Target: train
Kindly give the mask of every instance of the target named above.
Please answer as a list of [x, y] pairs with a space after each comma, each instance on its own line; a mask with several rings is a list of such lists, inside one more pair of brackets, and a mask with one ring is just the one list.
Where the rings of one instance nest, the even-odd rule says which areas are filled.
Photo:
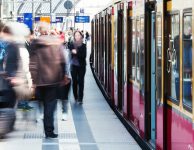
[[113, 109], [118, 112], [125, 122], [135, 134], [143, 143], [148, 149], [167, 150], [194, 150], [194, 144], [194, 79], [193, 75], [194, 67], [194, 54], [192, 49], [194, 48], [194, 39], [192, 38], [194, 33], [194, 0], [115, 0], [97, 13], [93, 18], [91, 25], [92, 36], [91, 39], [91, 54], [90, 58], [91, 66], [95, 77]]

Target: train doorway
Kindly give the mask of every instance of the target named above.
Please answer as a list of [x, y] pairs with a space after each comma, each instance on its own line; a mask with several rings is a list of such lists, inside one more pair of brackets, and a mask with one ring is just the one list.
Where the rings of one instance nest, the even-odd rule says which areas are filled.
[[157, 65], [156, 52], [156, 16], [155, 7], [156, 3], [155, 1], [151, 1], [151, 2], [146, 3], [146, 10], [145, 14], [147, 19], [146, 18], [145, 25], [145, 52], [146, 50], [145, 59], [145, 107], [145, 137], [154, 148], [156, 148], [156, 89], [157, 85], [156, 78]]
[[151, 59], [152, 57], [151, 62], [151, 142], [154, 146], [155, 147], [156, 129], [156, 66], [157, 68], [156, 63], [156, 48], [155, 41], [156, 43], [155, 34], [155, 29], [156, 15], [155, 11], [152, 11], [151, 16]]
[[123, 78], [124, 73], [124, 69], [123, 64], [124, 66], [123, 60], [124, 62], [123, 46], [123, 16], [124, 18], [123, 10], [121, 9], [119, 10], [118, 11], [118, 26], [117, 33], [118, 37], [117, 35], [118, 41], [118, 60], [117, 64], [118, 72], [118, 109], [121, 110], [122, 110], [123, 106], [123, 94], [124, 80], [124, 76]]

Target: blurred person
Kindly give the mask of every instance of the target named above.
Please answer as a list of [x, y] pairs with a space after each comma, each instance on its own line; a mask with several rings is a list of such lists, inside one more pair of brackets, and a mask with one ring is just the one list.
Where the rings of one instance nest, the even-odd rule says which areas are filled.
[[85, 37], [87, 42], [89, 39], [89, 34], [87, 30], [85, 35], [87, 35]]
[[[29, 53], [30, 55], [31, 51], [31, 43], [34, 38], [34, 33], [32, 29], [30, 29], [30, 33], [26, 38], [25, 42], [25, 46]], [[33, 107], [29, 105], [29, 100], [20, 100], [18, 103], [18, 109], [26, 110], [30, 110], [34, 108]]]
[[31, 52], [31, 43], [34, 38], [35, 38], [34, 33], [34, 32], [31, 28], [30, 31], [30, 35], [27, 36], [25, 42], [25, 46], [29, 53]]
[[68, 45], [72, 43], [74, 39], [73, 34], [73, 29], [71, 27], [70, 30], [68, 32], [67, 39], [68, 47], [71, 45]]
[[64, 85], [62, 85], [60, 86], [58, 91], [59, 99], [61, 99], [62, 105], [62, 120], [64, 121], [68, 120], [68, 100], [71, 83], [70, 70], [70, 52], [67, 46], [65, 45], [63, 49], [63, 53], [65, 58], [65, 63], [66, 73], [65, 73], [67, 77], [67, 83]]
[[4, 36], [3, 35], [2, 31], [4, 26], [6, 25], [1, 22], [0, 25], [0, 71], [1, 71], [5, 70], [3, 68], [3, 64], [5, 60], [6, 52], [6, 48], [8, 44], [8, 41], [6, 41]]
[[46, 138], [57, 138], [58, 136], [59, 135], [54, 133], [54, 113], [57, 102], [56, 98], [57, 96], [57, 87], [65, 81], [65, 68], [64, 61], [65, 63], [64, 57], [62, 54], [61, 46], [61, 42], [57, 37], [52, 35], [48, 36], [49, 30], [48, 26], [44, 24], [43, 24], [39, 26], [39, 28], [40, 36], [32, 41], [32, 52], [30, 58], [30, 68], [32, 75], [34, 86], [38, 92], [40, 101], [43, 101], [44, 107], [44, 129]]
[[[26, 94], [26, 92], [25, 91], [18, 93], [18, 88], [20, 85], [20, 89], [26, 85], [25, 90], [28, 91], [33, 91], [32, 86], [32, 82], [31, 75], [29, 69], [29, 54], [26, 48], [25, 47], [25, 37], [29, 35], [29, 30], [27, 26], [21, 23], [13, 22], [9, 22], [8, 24], [7, 22], [3, 28], [1, 36], [8, 42], [8, 44], [6, 48], [6, 56], [3, 65], [4, 70], [6, 75], [5, 75], [9, 82], [10, 89], [6, 96], [11, 100], [14, 102], [10, 104], [13, 108], [16, 102], [16, 98], [19, 99], [20, 94]], [[23, 86], [21, 88], [20, 84], [21, 85]], [[17, 30], [14, 29], [17, 28]]]
[[69, 44], [69, 48], [71, 52], [71, 72], [73, 87], [73, 92], [76, 103], [77, 102], [80, 104], [84, 103], [83, 102], [84, 83], [84, 79], [86, 70], [86, 44], [83, 43], [83, 37], [84, 39], [82, 32], [78, 31], [75, 31], [74, 34], [74, 41]]
[[[29, 29], [23, 24], [10, 22], [12, 23], [6, 23], [2, 30], [1, 35], [1, 39], [2, 39], [7, 42], [5, 43], [7, 44], [5, 48], [5, 57], [3, 57], [1, 72], [0, 77], [0, 99], [1, 103], [0, 105], [2, 113], [4, 110], [4, 123], [0, 122], [1, 126], [1, 129], [0, 134], [4, 134], [12, 130], [13, 129], [16, 116], [15, 109], [16, 104], [19, 99], [18, 96], [21, 96], [21, 92], [23, 95], [27, 91], [31, 91], [32, 85], [31, 75], [29, 71], [29, 56], [28, 52], [25, 48], [24, 46], [25, 40], [25, 35], [26, 37], [29, 33]], [[19, 87], [25, 91], [21, 91], [18, 94], [18, 87]], [[25, 89], [20, 87], [24, 87], [25, 85]], [[17, 31], [14, 29], [17, 28]], [[6, 108], [7, 109], [2, 109], [2, 108]]]

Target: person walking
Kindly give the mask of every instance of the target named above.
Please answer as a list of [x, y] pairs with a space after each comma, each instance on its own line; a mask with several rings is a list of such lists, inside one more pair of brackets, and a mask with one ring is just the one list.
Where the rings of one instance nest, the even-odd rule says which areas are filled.
[[64, 81], [65, 75], [65, 66], [64, 62], [65, 62], [63, 54], [62, 55], [61, 44], [62, 44], [59, 39], [55, 36], [48, 35], [49, 31], [49, 26], [45, 24], [41, 24], [39, 28], [40, 35], [37, 39], [33, 40], [31, 46], [32, 50], [30, 58], [30, 68], [32, 75], [33, 83], [36, 88], [36, 89], [39, 94], [39, 98], [42, 102], [43, 100], [44, 110], [44, 129], [46, 138], [57, 138], [59, 135], [54, 133], [54, 113], [57, 102], [57, 89], [60, 84]]
[[74, 34], [74, 41], [69, 44], [69, 48], [71, 52], [71, 62], [70, 60], [71, 66], [71, 72], [73, 87], [73, 92], [76, 103], [77, 102], [80, 104], [84, 103], [83, 102], [84, 84], [84, 80], [86, 69], [86, 44], [83, 43], [83, 39], [84, 37], [81, 31], [75, 31]]

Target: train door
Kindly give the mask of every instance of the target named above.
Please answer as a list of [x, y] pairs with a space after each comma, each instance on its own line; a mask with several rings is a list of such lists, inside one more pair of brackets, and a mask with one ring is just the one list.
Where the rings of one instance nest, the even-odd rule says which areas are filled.
[[106, 92], [107, 92], [107, 88], [108, 78], [108, 55], [109, 55], [107, 47], [107, 14], [108, 16], [107, 11], [106, 9], [105, 14], [106, 12], [104, 19], [105, 24], [104, 29], [104, 43], [105, 47], [104, 45], [105, 55], [105, 74], [104, 83]]
[[[156, 52], [156, 68], [155, 73], [156, 71], [156, 78], [155, 76], [156, 82], [156, 92], [155, 96], [156, 102], [155, 101], [156, 111], [156, 134], [155, 132], [156, 140], [156, 149], [163, 149], [164, 126], [163, 123], [164, 117], [163, 113], [164, 107], [163, 109], [162, 86], [162, 80], [163, 82], [162, 73], [163, 73], [162, 68], [163, 67], [162, 62], [163, 59], [162, 54], [162, 46], [163, 40], [162, 42], [163, 34], [162, 25], [163, 21], [162, 18], [162, 14], [163, 8], [161, 3], [159, 4], [158, 2], [157, 6], [156, 21], [155, 27], [156, 26], [155, 36], [156, 40], [155, 44]], [[160, 6], [160, 11], [159, 9]]]
[[98, 77], [100, 77], [99, 74], [100, 71], [98, 70], [100, 70], [99, 67], [100, 69], [99, 64], [99, 55], [100, 57], [99, 52], [99, 47], [100, 43], [99, 38], [99, 23], [100, 25], [99, 19], [99, 15], [97, 15], [96, 28], [96, 34], [97, 36], [96, 35], [97, 39], [96, 43], [97, 41], [96, 46], [96, 72]]
[[103, 12], [101, 13], [100, 22], [100, 80], [102, 85], [104, 85], [104, 39], [103, 41], [104, 37], [104, 21]]
[[151, 141], [150, 141], [155, 148], [155, 140], [156, 134], [155, 136], [156, 126], [156, 66], [157, 68], [156, 63], [156, 49], [155, 40], [156, 42], [155, 35], [155, 28], [156, 16], [155, 11], [152, 11], [151, 16]]
[[103, 13], [102, 20], [102, 49], [103, 63], [103, 68], [102, 72], [103, 70], [102, 75], [103, 75], [102, 82], [105, 90], [106, 75], [106, 52], [107, 54], [106, 50], [106, 46], [105, 35], [105, 31], [106, 27], [105, 29], [106, 23], [105, 24], [106, 20], [105, 22], [106, 18], [105, 15], [106, 17], [105, 12], [106, 11], [101, 12]]
[[107, 45], [108, 57], [107, 55], [108, 59], [108, 74], [107, 81], [108, 79], [107, 84], [108, 94], [112, 99], [111, 94], [111, 88], [113, 84], [112, 82], [111, 71], [111, 56], [112, 58], [111, 43], [112, 43], [111, 40], [112, 42], [111, 35], [112, 37], [111, 26], [111, 14], [108, 14], [107, 27]]
[[155, 6], [156, 2], [155, 1], [151, 1], [151, 2], [146, 3], [146, 10], [145, 15], [146, 13], [145, 30], [145, 47], [146, 51], [145, 58], [145, 62], [146, 66], [145, 71], [145, 117], [145, 134], [146, 138], [155, 149], [156, 147], [156, 99], [156, 89], [157, 85], [156, 78], [156, 72], [157, 68], [156, 55], [156, 17]]
[[117, 6], [119, 6], [118, 15], [118, 27], [117, 31], [118, 49], [118, 60], [117, 64], [118, 72], [118, 79], [117, 77], [118, 81], [118, 108], [121, 112], [123, 108], [123, 84], [124, 86], [123, 81], [124, 83], [123, 79], [124, 79], [123, 75], [124, 70], [123, 66], [124, 64], [123, 60], [124, 62], [123, 46], [123, 16], [124, 18], [123, 9], [123, 3], [121, 3]]

